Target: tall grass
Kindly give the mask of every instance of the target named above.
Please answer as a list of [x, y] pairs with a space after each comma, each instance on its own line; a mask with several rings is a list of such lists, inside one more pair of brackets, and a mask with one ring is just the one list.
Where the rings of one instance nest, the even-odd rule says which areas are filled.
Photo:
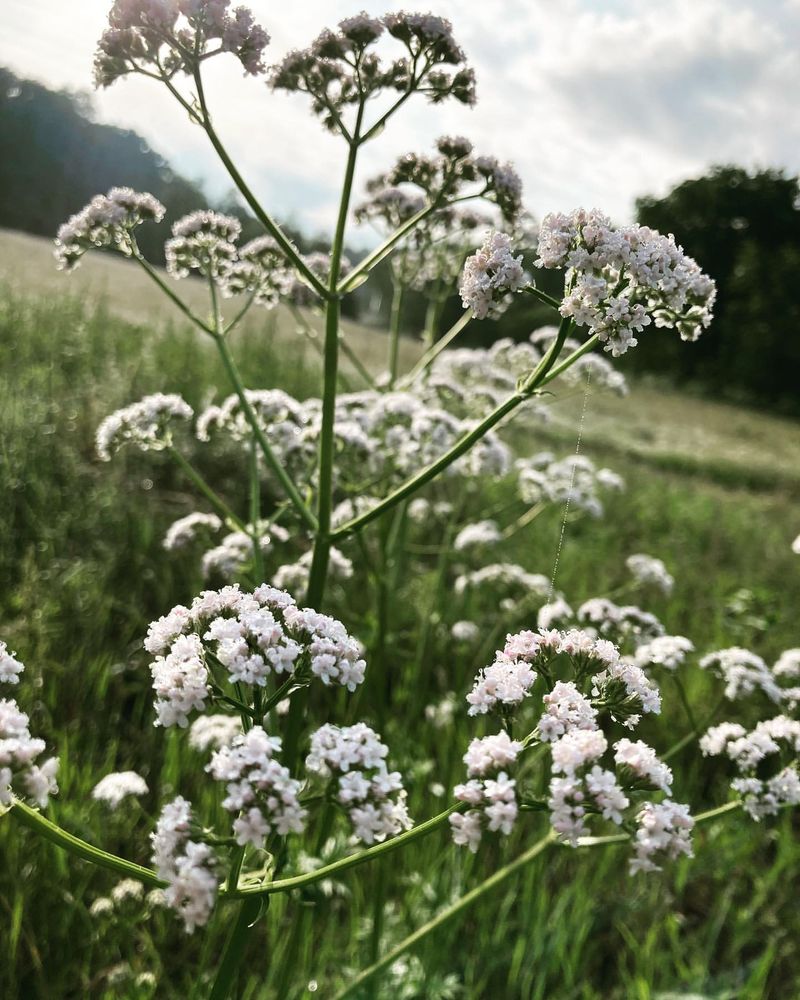
[[[194, 562], [167, 556], [159, 544], [167, 523], [196, 506], [189, 486], [165, 459], [128, 451], [106, 466], [94, 457], [93, 432], [105, 413], [150, 391], [179, 391], [195, 406], [226, 389], [217, 361], [187, 328], [127, 324], [97, 302], [65, 297], [23, 298], [6, 289], [0, 298], [0, 492], [4, 513], [0, 547], [0, 633], [26, 662], [34, 726], [62, 756], [61, 792], [53, 808], [59, 822], [80, 835], [139, 860], [147, 855], [147, 817], [133, 812], [110, 822], [88, 793], [102, 773], [131, 767], [146, 775], [152, 790], [145, 812], [177, 787], [201, 797], [191, 780], [199, 764], [176, 734], [153, 729], [149, 677], [140, 644], [148, 622], [202, 588]], [[793, 820], [788, 816], [754, 834], [751, 821], [734, 815], [697, 832], [696, 859], [650, 880], [629, 880], [619, 847], [584, 853], [558, 848], [534, 861], [519, 877], [425, 940], [418, 950], [364, 989], [362, 997], [651, 998], [695, 994], [720, 999], [800, 996]], [[649, 604], [671, 631], [691, 636], [701, 649], [748, 643], [768, 659], [796, 642], [800, 573], [788, 546], [797, 531], [795, 479], [779, 462], [797, 428], [773, 420], [754, 476], [751, 464], [684, 453], [681, 461], [625, 451], [612, 435], [590, 435], [590, 457], [608, 463], [628, 480], [628, 491], [613, 500], [604, 520], [569, 519], [557, 583], [572, 602], [613, 591], [625, 582], [624, 557], [639, 550], [664, 558], [678, 581], [672, 599]], [[66, 857], [0, 818], [0, 997], [149, 996], [148, 988], [109, 975], [120, 962], [158, 973], [157, 997], [202, 997], [207, 988], [198, 973], [221, 948], [224, 929], [188, 938], [160, 911], [143, 923], [137, 911], [108, 926], [87, 909], [114, 884], [108, 875]], [[510, 840], [488, 846], [475, 858], [453, 849], [442, 832], [328, 885], [271, 902], [270, 919], [248, 949], [246, 998], [332, 996], [349, 977], [543, 833], [522, 822]], [[338, 719], [361, 717], [381, 726], [410, 788], [410, 813], [419, 820], [437, 811], [445, 801], [436, 785], [449, 789], [462, 778], [461, 754], [473, 732], [461, 707], [468, 680], [494, 648], [491, 635], [471, 649], [455, 648], [447, 625], [471, 610], [441, 590], [440, 533], [432, 526], [414, 537], [424, 568], [398, 565], [402, 598], [390, 608], [384, 672], [372, 671], [356, 699], [343, 699]], [[279, 386], [301, 397], [319, 391], [314, 352], [279, 336], [270, 321], [249, 328], [236, 346], [252, 386]], [[560, 531], [561, 511], [552, 509], [491, 555], [549, 575]], [[711, 805], [724, 787], [723, 765], [693, 766], [687, 749], [676, 794], [680, 800]], [[373, 598], [363, 581], [340, 597], [347, 628], [369, 643], [376, 630]], [[211, 454], [197, 459], [231, 503], [246, 503], [246, 476], [229, 459]], [[516, 434], [520, 450], [575, 446], [570, 433], [521, 424]], [[502, 487], [489, 485], [464, 497], [465, 513], [478, 517], [509, 501]], [[455, 691], [458, 707], [451, 727], [437, 730], [424, 719], [424, 707]], [[378, 932], [373, 926], [376, 881], [401, 887]], [[676, 698], [666, 697], [667, 732], [688, 730]], [[696, 671], [689, 691], [699, 706], [709, 699], [710, 680]], [[633, 399], [630, 420], [657, 421]], [[686, 401], [696, 420], [712, 419], [701, 402]], [[497, 621], [496, 638], [524, 621]], [[380, 524], [364, 541], [375, 545]], [[775, 476], [768, 474], [771, 445]], [[319, 829], [318, 850], [328, 849]]]

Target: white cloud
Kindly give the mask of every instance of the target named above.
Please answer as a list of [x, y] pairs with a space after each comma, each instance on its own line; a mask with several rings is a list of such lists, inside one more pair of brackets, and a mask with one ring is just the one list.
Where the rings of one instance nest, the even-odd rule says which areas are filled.
[[[409, 105], [380, 139], [365, 149], [359, 179], [386, 166], [398, 154], [410, 148], [427, 149], [436, 135], [453, 131], [471, 136], [479, 149], [516, 162], [525, 182], [528, 206], [536, 213], [583, 204], [599, 206], [621, 219], [629, 218], [636, 195], [665, 192], [672, 183], [723, 161], [800, 170], [800, 125], [793, 98], [800, 89], [800, 6], [796, 0], [612, 0], [602, 3], [585, 0], [510, 0], [482, 5], [442, 0], [435, 10], [453, 21], [457, 38], [469, 53], [478, 74], [478, 107]], [[232, 59], [209, 63], [209, 92], [218, 127], [245, 176], [274, 213], [319, 231], [332, 227], [345, 150], [309, 116], [304, 98], [271, 93], [259, 82], [244, 78]], [[89, 88], [93, 47], [104, 23], [110, 0], [84, 0], [79, 4], [53, 0], [3, 0], [0, 63], [56, 86]], [[151, 81], [129, 80], [95, 96], [98, 118], [137, 129], [183, 173], [203, 180], [214, 195], [231, 187], [203, 136]], [[305, 45], [322, 27], [363, 6], [371, 13], [382, 13], [387, 4], [373, 1], [308, 0], [284, 11], [265, 0], [253, 0], [251, 7], [272, 36], [271, 53], [276, 61], [288, 49]]]

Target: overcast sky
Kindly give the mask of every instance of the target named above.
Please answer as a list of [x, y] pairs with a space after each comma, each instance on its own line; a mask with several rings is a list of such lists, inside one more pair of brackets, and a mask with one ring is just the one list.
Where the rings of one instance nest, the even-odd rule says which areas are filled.
[[[436, 0], [434, 12], [448, 17], [478, 76], [478, 105], [472, 110], [452, 103], [433, 108], [421, 98], [409, 103], [382, 136], [364, 150], [360, 181], [389, 164], [396, 155], [410, 149], [427, 150], [437, 135], [453, 132], [470, 136], [479, 151], [514, 161], [524, 180], [527, 206], [535, 215], [582, 205], [601, 207], [621, 221], [630, 219], [637, 194], [666, 192], [672, 184], [722, 161], [800, 171], [800, 0], [498, 0], [483, 2]], [[331, 230], [345, 149], [310, 116], [305, 96], [270, 92], [261, 81], [244, 77], [234, 59], [222, 56], [208, 63], [209, 99], [219, 129], [249, 182], [272, 212], [313, 232]], [[0, 64], [56, 87], [91, 88], [92, 55], [111, 0], [0, 0]], [[136, 129], [180, 171], [199, 181], [215, 196], [229, 190], [229, 181], [199, 129], [191, 124], [158, 83], [129, 78], [94, 96], [98, 119]], [[296, 0], [291, 5], [255, 0], [250, 5], [272, 38], [267, 61], [278, 61], [288, 49], [305, 46], [321, 29], [362, 8], [375, 15], [393, 7], [370, 0]]]

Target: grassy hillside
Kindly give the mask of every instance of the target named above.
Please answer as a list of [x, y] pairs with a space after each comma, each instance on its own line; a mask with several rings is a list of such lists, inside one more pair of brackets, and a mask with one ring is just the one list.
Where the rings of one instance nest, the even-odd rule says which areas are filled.
[[[25, 696], [36, 728], [62, 756], [61, 789], [53, 813], [67, 828], [134, 858], [146, 859], [148, 820], [135, 812], [109, 821], [88, 794], [101, 774], [130, 767], [146, 775], [154, 793], [143, 803], [148, 814], [176, 787], [198, 794], [197, 763], [176, 733], [153, 729], [149, 678], [140, 643], [148, 622], [202, 588], [195, 563], [167, 556], [160, 544], [167, 523], [196, 506], [188, 484], [160, 455], [125, 452], [105, 465], [92, 452], [95, 426], [109, 411], [150, 391], [178, 391], [198, 405], [226, 387], [215, 357], [128, 264], [94, 256], [70, 279], [50, 269], [46, 242], [3, 232], [0, 240], [0, 490], [5, 518], [0, 543], [0, 633], [29, 665]], [[649, 880], [629, 880], [618, 848], [587, 856], [562, 849], [528, 865], [519, 876], [432, 937], [361, 996], [622, 1000], [685, 997], [743, 1000], [799, 995], [796, 821], [787, 815], [757, 830], [741, 815], [709, 825], [697, 835], [696, 858]], [[591, 394], [582, 450], [625, 476], [629, 489], [612, 500], [605, 519], [569, 518], [557, 582], [572, 602], [624, 586], [624, 557], [641, 550], [664, 558], [677, 579], [674, 597], [650, 602], [669, 630], [691, 636], [701, 650], [739, 643], [771, 658], [797, 642], [800, 571], [789, 545], [798, 531], [800, 431], [797, 424], [639, 386], [625, 400]], [[221, 932], [186, 938], [163, 912], [144, 920], [141, 903], [105, 921], [88, 913], [93, 900], [110, 892], [114, 879], [62, 855], [0, 817], [0, 927], [0, 997], [202, 997], [205, 988], [197, 972], [221, 946]], [[541, 835], [523, 823], [513, 836], [473, 857], [454, 850], [439, 833], [377, 865], [347, 873], [320, 892], [273, 901], [266, 936], [257, 935], [248, 956], [248, 998], [332, 996], [344, 980]], [[460, 707], [469, 679], [494, 648], [491, 635], [472, 650], [455, 650], [447, 626], [431, 617], [438, 572], [435, 525], [417, 541], [432, 556], [410, 575], [391, 617], [390, 674], [370, 674], [355, 711], [381, 726], [410, 788], [410, 813], [421, 820], [442, 808], [444, 790], [462, 779], [461, 752], [475, 730]], [[301, 396], [318, 391], [317, 356], [281, 311], [251, 323], [234, 345], [252, 385], [279, 386]], [[491, 554], [549, 575], [558, 546], [562, 511], [553, 507]], [[545, 447], [572, 454], [583, 394], [554, 399], [550, 426], [520, 421], [514, 436], [525, 454]], [[724, 798], [724, 764], [699, 766], [687, 750], [674, 760], [682, 801]], [[246, 504], [246, 483], [235, 461], [197, 456], [204, 470], [231, 503]], [[371, 625], [362, 581], [339, 597], [353, 632], [367, 635]], [[347, 337], [377, 371], [387, 342], [382, 332], [351, 326]], [[475, 520], [508, 498], [491, 484], [463, 500]], [[450, 729], [437, 729], [423, 711], [452, 693], [458, 706]], [[381, 885], [395, 886], [403, 905], [387, 908], [377, 932], [373, 900]], [[694, 704], [707, 708], [710, 679], [696, 670], [688, 683]], [[688, 726], [671, 691], [665, 726], [678, 737]], [[158, 975], [155, 994], [119, 966]], [[447, 615], [468, 617], [475, 609], [449, 600]], [[416, 636], [429, 627], [430, 641], [419, 657]], [[202, 290], [183, 283], [201, 309]]]

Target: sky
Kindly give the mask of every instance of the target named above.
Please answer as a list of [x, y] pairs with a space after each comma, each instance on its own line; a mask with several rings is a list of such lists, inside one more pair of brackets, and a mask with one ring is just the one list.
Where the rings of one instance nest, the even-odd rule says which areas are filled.
[[[536, 216], [581, 206], [601, 208], [621, 223], [631, 220], [637, 195], [666, 193], [676, 182], [703, 173], [711, 164], [728, 162], [800, 172], [800, 0], [437, 0], [432, 12], [448, 17], [477, 74], [478, 102], [473, 110], [451, 102], [433, 107], [420, 96], [407, 104], [382, 135], [363, 149], [355, 188], [408, 150], [429, 151], [438, 134], [464, 134], [473, 140], [477, 151], [513, 161], [524, 181], [526, 207]], [[342, 141], [328, 134], [310, 113], [306, 96], [271, 92], [260, 79], [246, 78], [232, 56], [207, 62], [209, 101], [216, 125], [245, 178], [271, 213], [314, 234], [332, 231], [346, 150]], [[106, 19], [111, 0], [0, 0], [0, 64], [50, 86], [90, 90], [93, 51]], [[230, 181], [203, 134], [157, 82], [130, 77], [93, 96], [97, 120], [135, 129], [180, 172], [200, 182], [212, 198], [230, 191]], [[250, 6], [271, 37], [266, 61], [278, 62], [289, 49], [304, 47], [324, 28], [362, 8], [374, 15], [396, 8], [367, 0], [298, 0], [285, 6], [266, 0], [252, 0]]]

